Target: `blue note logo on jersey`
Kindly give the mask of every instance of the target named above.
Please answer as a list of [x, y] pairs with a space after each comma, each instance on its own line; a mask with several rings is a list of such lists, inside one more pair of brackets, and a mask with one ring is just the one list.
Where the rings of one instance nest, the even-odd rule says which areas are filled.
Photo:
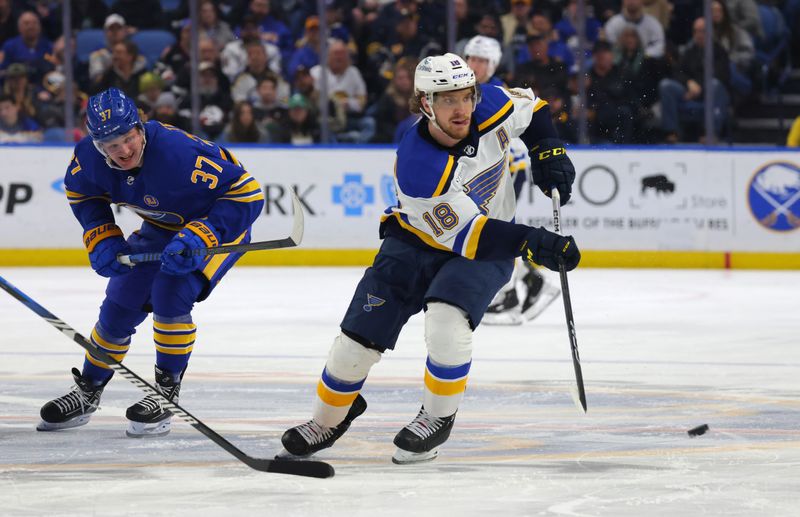
[[380, 190], [384, 204], [390, 206], [397, 206], [398, 202], [393, 175], [382, 175], [380, 185]]
[[758, 169], [751, 180], [748, 190], [748, 201], [751, 212], [759, 224], [769, 229], [782, 232], [794, 230], [800, 227], [800, 167], [792, 163], [786, 162], [772, 162]]
[[157, 199], [153, 196], [148, 194], [144, 196], [144, 202], [149, 206], [154, 207], [158, 206], [159, 203]]
[[376, 296], [372, 295], [368, 293], [367, 296], [367, 304], [363, 305], [363, 310], [366, 312], [371, 312], [374, 307], [378, 307], [382, 306], [385, 302], [385, 300]]
[[374, 204], [374, 187], [363, 184], [362, 175], [357, 173], [345, 173], [342, 185], [333, 185], [332, 194], [334, 204], [340, 204], [344, 207], [344, 211], [345, 216], [361, 216], [365, 205]]

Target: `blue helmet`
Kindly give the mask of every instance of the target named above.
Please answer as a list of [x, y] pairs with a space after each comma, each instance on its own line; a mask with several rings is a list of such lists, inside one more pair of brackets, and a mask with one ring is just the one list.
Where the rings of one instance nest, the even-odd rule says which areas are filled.
[[113, 87], [89, 98], [87, 109], [87, 130], [92, 139], [96, 142], [103, 142], [123, 135], [135, 127], [142, 127], [142, 123], [139, 117], [138, 110], [133, 100], [118, 89]]

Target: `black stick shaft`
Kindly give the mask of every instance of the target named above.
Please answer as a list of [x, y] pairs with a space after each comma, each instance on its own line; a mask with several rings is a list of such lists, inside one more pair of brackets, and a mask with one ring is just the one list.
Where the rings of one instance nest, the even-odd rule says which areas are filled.
[[[559, 272], [562, 290], [562, 297], [564, 305], [573, 363], [576, 378], [577, 396], [576, 405], [580, 405], [583, 411], [587, 412], [587, 404], [576, 334], [568, 282], [567, 273], [562, 262], [559, 266]], [[561, 234], [560, 195], [557, 189], [551, 188], [553, 206], [554, 228], [555, 232]]]
[[255, 470], [321, 478], [326, 478], [334, 475], [333, 467], [326, 463], [315, 461], [286, 461], [254, 458], [246, 454], [179, 405], [163, 395], [140, 376], [96, 346], [75, 330], [6, 280], [0, 276], [0, 287], [41, 317], [92, 355], [102, 361], [147, 394], [160, 398], [162, 406], [167, 408], [233, 456]]

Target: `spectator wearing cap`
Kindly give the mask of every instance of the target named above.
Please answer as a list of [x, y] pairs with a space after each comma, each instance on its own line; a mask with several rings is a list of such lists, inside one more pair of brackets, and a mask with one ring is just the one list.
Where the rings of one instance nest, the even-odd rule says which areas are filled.
[[[43, 128], [63, 128], [65, 124], [66, 78], [62, 72], [54, 70], [45, 74], [42, 84], [36, 93], [34, 100], [36, 115], [36, 122]], [[72, 110], [76, 120], [82, 104], [88, 100], [87, 95], [74, 85], [73, 94]]]
[[279, 123], [270, 127], [270, 131], [271, 141], [275, 143], [282, 143], [296, 145], [307, 145], [321, 142], [321, 132], [319, 123], [312, 114], [311, 107], [307, 98], [301, 94], [295, 93], [290, 98], [287, 105], [288, 109], [288, 114], [286, 118]]
[[35, 121], [21, 113], [13, 98], [4, 94], [0, 96], [0, 143], [16, 143], [41, 142], [43, 136], [40, 128]]
[[235, 103], [230, 121], [223, 132], [219, 140], [224, 143], [264, 143], [268, 142], [268, 136], [256, 122], [252, 104], [248, 101], [240, 101]]
[[278, 99], [278, 79], [275, 75], [266, 76], [259, 80], [257, 87], [257, 95], [253, 103], [254, 113], [257, 123], [269, 133], [269, 127], [274, 124], [280, 122], [287, 114], [287, 106]]
[[[221, 71], [218, 65], [212, 61], [201, 61], [198, 66], [199, 111], [208, 113], [220, 111], [222, 118], [218, 124], [207, 127], [202, 127], [203, 132], [210, 138], [215, 138], [224, 127], [225, 114], [230, 112], [233, 106], [233, 101], [230, 94], [230, 84], [227, 78]], [[191, 113], [191, 99], [188, 95], [183, 97], [179, 107], [181, 113]], [[215, 117], [209, 117], [212, 122]], [[201, 126], [203, 126], [201, 118]]]
[[[659, 92], [661, 103], [661, 122], [666, 142], [671, 143], [690, 139], [686, 126], [681, 124], [680, 111], [691, 111], [701, 118], [704, 98], [704, 71], [705, 19], [697, 18], [693, 24], [693, 38], [691, 43], [684, 51], [672, 76], [664, 79], [659, 84]], [[713, 112], [716, 135], [719, 135], [726, 120], [730, 101], [729, 93], [730, 63], [727, 51], [714, 41], [713, 54], [714, 71], [712, 84], [714, 101]]]
[[590, 131], [593, 143], [613, 143], [620, 144], [632, 142], [633, 134], [633, 105], [636, 101], [630, 98], [625, 88], [623, 78], [619, 70], [614, 64], [614, 58], [611, 44], [605, 41], [599, 41], [594, 44], [592, 67], [589, 72], [589, 85], [587, 89], [587, 105], [589, 109]]
[[27, 66], [22, 63], [13, 63], [5, 72], [5, 80], [3, 84], [2, 93], [12, 98], [21, 115], [35, 120], [36, 114], [36, 106], [34, 100], [35, 89], [29, 75]]
[[612, 45], [616, 43], [624, 27], [630, 24], [636, 27], [644, 46], [646, 55], [650, 57], [660, 58], [664, 56], [666, 42], [664, 28], [658, 20], [644, 11], [643, 6], [643, 0], [623, 0], [621, 12], [611, 17], [606, 23], [604, 29], [608, 40]]
[[419, 33], [419, 17], [416, 12], [406, 9], [402, 9], [395, 25], [393, 35], [388, 38], [388, 49], [393, 63], [402, 58], [407, 57], [418, 61], [430, 55], [443, 54], [442, 49], [440, 45], [425, 35]]
[[[531, 16], [529, 25], [532, 32], [542, 35], [548, 41], [548, 53], [551, 58], [564, 63], [568, 71], [575, 71], [575, 56], [565, 41], [561, 40], [558, 33], [553, 28], [553, 24], [547, 16], [538, 13]], [[517, 63], [524, 62], [529, 59], [524, 51], [517, 56]]]
[[222, 70], [231, 82], [244, 71], [247, 65], [248, 54], [245, 46], [252, 41], [259, 41], [264, 49], [269, 69], [278, 74], [282, 74], [282, 59], [280, 51], [277, 45], [261, 39], [261, 28], [254, 16], [248, 14], [243, 20], [238, 30], [239, 38], [228, 43], [223, 49], [221, 53]]
[[220, 19], [219, 11], [215, 3], [211, 0], [204, 0], [200, 3], [199, 10], [199, 26], [200, 34], [209, 38], [214, 41], [218, 49], [221, 49], [236, 38], [228, 23]]
[[[91, 52], [89, 58], [89, 80], [92, 84], [100, 79], [112, 66], [112, 49], [114, 45], [127, 39], [131, 32], [124, 18], [118, 14], [111, 14], [105, 20], [103, 25], [106, 47]], [[144, 56], [138, 55], [136, 59], [136, 68], [144, 69], [147, 64]]]
[[153, 120], [179, 128], [185, 131], [191, 131], [191, 124], [189, 120], [178, 112], [178, 105], [177, 100], [174, 94], [170, 92], [162, 92], [159, 97], [154, 106], [153, 115]]
[[287, 62], [294, 48], [294, 39], [290, 31], [286, 25], [272, 14], [271, 5], [271, 0], [250, 0], [249, 7], [249, 14], [253, 16], [260, 29], [260, 37], [262, 40], [277, 46], [280, 50], [282, 59]]
[[539, 97], [544, 90], [551, 90], [562, 93], [567, 92], [568, 72], [565, 64], [552, 58], [549, 53], [549, 42], [545, 36], [537, 33], [530, 33], [527, 38], [527, 49], [530, 56], [530, 61], [517, 65], [513, 78], [510, 82], [511, 86], [531, 87]]
[[411, 114], [408, 100], [414, 95], [414, 77], [416, 61], [408, 58], [401, 58], [394, 66], [391, 82], [370, 112], [376, 122], [376, 132], [372, 142], [383, 143], [398, 142], [397, 128], [407, 119], [412, 116], [415, 121], [418, 116]]
[[[429, 40], [442, 40], [445, 36], [444, 32], [446, 10], [444, 2], [438, 2], [411, 0], [396, 0], [392, 2], [385, 2], [380, 9], [379, 14], [369, 28], [368, 42], [378, 42], [385, 46], [389, 44], [389, 38], [393, 35], [399, 19], [404, 16], [409, 16], [403, 12], [409, 12], [416, 16], [419, 34]], [[457, 24], [468, 17], [468, 10], [466, 0], [456, 0], [456, 14]]]
[[160, 29], [166, 26], [164, 13], [159, 0], [116, 0], [111, 6], [111, 12], [119, 14], [127, 21], [128, 25], [137, 29]]
[[47, 55], [52, 53], [53, 49], [52, 43], [42, 35], [41, 24], [37, 15], [31, 11], [25, 11], [20, 16], [17, 22], [19, 35], [6, 41], [2, 48], [3, 59], [0, 70], [4, 70], [14, 63], [22, 63], [26, 65], [32, 81], [39, 82], [42, 78], [45, 72], [51, 68], [46, 59]]
[[297, 42], [297, 48], [293, 53], [289, 61], [287, 69], [287, 77], [293, 78], [299, 66], [303, 66], [308, 70], [319, 63], [320, 39], [319, 26], [319, 18], [316, 16], [312, 16], [306, 19], [304, 29], [304, 37]]
[[336, 121], [343, 123], [343, 127], [335, 128], [338, 140], [347, 142], [366, 143], [374, 136], [374, 120], [370, 117], [363, 116], [367, 97], [366, 85], [360, 71], [352, 65], [349, 52], [345, 44], [338, 40], [331, 40], [328, 50], [328, 58], [326, 66], [317, 65], [310, 69], [310, 73], [314, 80], [316, 90], [320, 91], [320, 84], [323, 72], [327, 75], [327, 84], [329, 95], [334, 107], [333, 115]]
[[236, 77], [231, 88], [231, 95], [235, 103], [246, 100], [253, 102], [257, 95], [256, 90], [259, 80], [267, 76], [275, 76], [279, 78], [278, 91], [278, 97], [286, 99], [289, 95], [289, 87], [268, 66], [267, 56], [260, 41], [252, 40], [246, 44], [247, 56], [248, 56], [246, 69]]
[[146, 70], [142, 67], [137, 68], [137, 58], [139, 54], [137, 45], [129, 40], [123, 40], [112, 47], [112, 67], [94, 83], [90, 89], [92, 94], [98, 93], [111, 87], [116, 87], [133, 99], [137, 98], [139, 94], [139, 80]]
[[146, 115], [147, 119], [152, 119], [154, 115], [154, 109], [160, 95], [164, 89], [164, 82], [157, 74], [151, 71], [146, 71], [139, 77], [139, 88], [140, 94], [136, 99], [136, 103], [139, 109]]

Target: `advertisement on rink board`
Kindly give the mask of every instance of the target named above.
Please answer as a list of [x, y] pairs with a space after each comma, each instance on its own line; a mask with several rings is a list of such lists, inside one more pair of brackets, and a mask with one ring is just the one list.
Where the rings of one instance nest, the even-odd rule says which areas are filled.
[[[584, 250], [800, 252], [800, 154], [786, 150], [738, 151], [650, 149], [574, 149], [569, 151], [577, 172], [571, 203], [561, 209], [564, 232], [574, 235]], [[378, 223], [383, 210], [396, 202], [393, 177], [395, 150], [388, 148], [309, 148], [305, 149], [232, 147], [238, 158], [261, 184], [266, 197], [265, 209], [254, 228], [254, 241], [285, 237], [291, 226], [290, 188], [296, 191], [305, 210], [306, 226], [303, 249], [375, 249], [379, 246]], [[3, 148], [4, 165], [0, 172], [0, 231], [2, 248], [80, 248], [82, 230], [71, 214], [64, 192], [62, 179], [72, 151], [69, 147], [16, 146]], [[552, 228], [552, 203], [537, 189], [524, 189], [518, 206], [517, 222]], [[140, 218], [125, 208], [117, 209], [118, 222], [127, 232], [139, 227]]]

